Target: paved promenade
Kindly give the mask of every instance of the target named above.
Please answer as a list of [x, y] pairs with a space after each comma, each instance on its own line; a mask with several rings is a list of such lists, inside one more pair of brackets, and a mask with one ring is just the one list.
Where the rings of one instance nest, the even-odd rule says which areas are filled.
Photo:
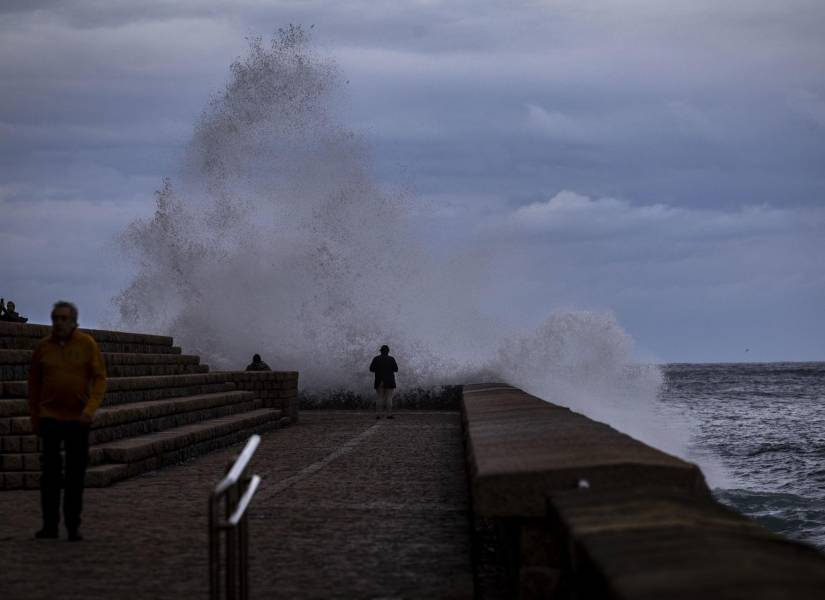
[[[335, 412], [303, 412], [300, 424], [265, 435], [253, 461], [253, 471], [265, 478], [249, 513], [252, 598], [461, 598], [472, 597], [473, 588], [468, 517], [468, 501], [459, 413], [402, 412], [393, 420], [377, 420], [369, 413]], [[37, 491], [0, 492], [0, 596], [11, 599], [60, 598], [203, 598], [207, 596], [207, 498], [210, 489], [239, 450], [237, 446], [106, 488], [86, 490], [83, 531], [86, 541], [76, 544], [59, 541], [35, 541], [31, 536], [39, 526], [39, 496]]]

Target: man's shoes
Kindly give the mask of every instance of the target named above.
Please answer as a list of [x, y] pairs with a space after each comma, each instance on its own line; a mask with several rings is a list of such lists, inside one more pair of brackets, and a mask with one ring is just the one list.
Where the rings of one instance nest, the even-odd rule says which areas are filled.
[[391, 414], [387, 416], [387, 419], [394, 419], [394, 416]]
[[381, 415], [376, 415], [376, 419], [381, 419]]
[[57, 539], [59, 536], [57, 528], [48, 528], [44, 527], [35, 533], [35, 539]]
[[73, 542], [78, 542], [84, 539], [78, 529], [68, 530], [68, 541]]

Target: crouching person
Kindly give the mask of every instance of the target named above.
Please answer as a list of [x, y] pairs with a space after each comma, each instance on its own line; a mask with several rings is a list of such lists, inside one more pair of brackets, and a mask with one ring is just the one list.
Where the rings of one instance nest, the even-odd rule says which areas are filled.
[[[51, 313], [52, 333], [40, 342], [33, 354], [28, 381], [28, 402], [33, 431], [40, 436], [42, 445], [41, 470], [41, 503], [43, 527], [34, 535], [38, 538], [57, 538], [60, 519], [61, 483], [65, 489], [63, 496], [63, 517], [70, 541], [82, 541], [80, 530], [83, 489], [88, 457], [89, 429], [96, 411], [102, 402], [106, 387], [106, 371], [100, 350], [92, 337], [77, 330], [78, 310], [69, 302], [60, 301], [55, 304]], [[65, 471], [61, 459], [61, 444], [65, 453]]]

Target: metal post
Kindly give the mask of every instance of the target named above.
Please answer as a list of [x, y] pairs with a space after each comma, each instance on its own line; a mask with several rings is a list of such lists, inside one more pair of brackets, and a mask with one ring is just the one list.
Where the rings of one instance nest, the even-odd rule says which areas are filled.
[[249, 596], [249, 591], [248, 574], [249, 570], [248, 561], [248, 524], [247, 522], [248, 516], [245, 512], [239, 524], [239, 548], [240, 570], [240, 596], [241, 600], [248, 600]]
[[[257, 475], [249, 476], [248, 465], [260, 441], [260, 436], [253, 435], [235, 462], [230, 465], [224, 478], [216, 485], [209, 500], [209, 566], [210, 598], [216, 600], [220, 598], [222, 571], [225, 571], [225, 593], [228, 600], [249, 599], [249, 575], [248, 530], [247, 509], [261, 482], [261, 478]], [[223, 553], [221, 548], [222, 534], [225, 542]], [[223, 509], [218, 505], [223, 502]]]
[[219, 600], [220, 580], [220, 531], [217, 527], [216, 520], [216, 509], [214, 496], [210, 496], [208, 509], [209, 513], [209, 568], [210, 590], [210, 600]]
[[[236, 546], [236, 539], [237, 535], [236, 528], [228, 526], [225, 533], [226, 539], [226, 560], [227, 564], [226, 577], [226, 598], [229, 600], [236, 600], [237, 565]], [[232, 513], [232, 507], [237, 501], [237, 483], [228, 489], [226, 494], [225, 513], [225, 518], [227, 523]]]

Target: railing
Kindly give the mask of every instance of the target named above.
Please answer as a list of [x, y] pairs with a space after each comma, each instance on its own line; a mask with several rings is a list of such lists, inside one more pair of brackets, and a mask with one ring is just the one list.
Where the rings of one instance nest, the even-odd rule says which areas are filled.
[[[250, 461], [260, 442], [260, 436], [253, 435], [225, 476], [215, 487], [209, 498], [209, 561], [210, 599], [217, 600], [220, 596], [222, 570], [225, 574], [225, 598], [232, 600], [247, 600], [249, 596], [248, 571], [248, 525], [246, 511], [261, 482], [259, 475], [249, 476], [247, 471]], [[225, 537], [225, 550], [222, 557], [220, 540], [222, 532]], [[221, 558], [225, 559], [225, 569], [221, 564]], [[223, 511], [220, 511], [220, 504], [223, 499]]]

